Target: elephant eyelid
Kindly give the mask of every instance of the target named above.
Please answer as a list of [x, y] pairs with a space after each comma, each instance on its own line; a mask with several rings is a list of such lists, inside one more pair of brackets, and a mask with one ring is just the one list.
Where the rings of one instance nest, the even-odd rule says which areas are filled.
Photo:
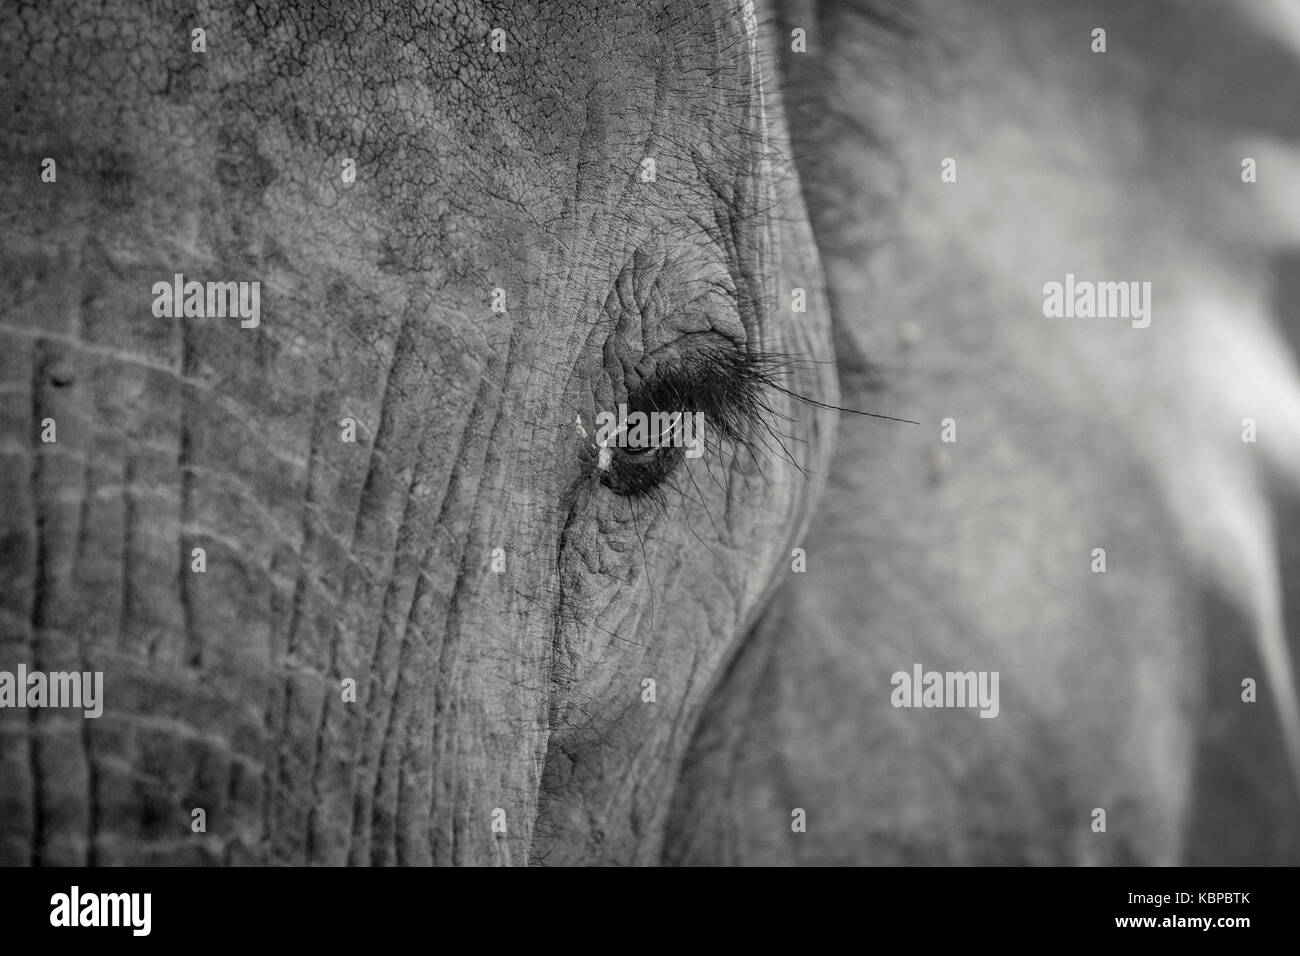
[[631, 405], [644, 411], [703, 412], [708, 427], [730, 441], [743, 441], [761, 417], [773, 414], [767, 393], [785, 373], [788, 363], [779, 356], [758, 353], [730, 344], [717, 343], [690, 349], [657, 369], [655, 375], [629, 396]]
[[707, 454], [728, 446], [745, 449], [756, 458], [767, 452], [790, 459], [778, 422], [789, 419], [773, 409], [772, 399], [774, 391], [792, 395], [781, 383], [800, 360], [790, 356], [750, 349], [728, 342], [717, 342], [688, 349], [656, 369], [655, 374], [629, 395], [629, 407], [645, 412], [667, 412], [702, 413]]

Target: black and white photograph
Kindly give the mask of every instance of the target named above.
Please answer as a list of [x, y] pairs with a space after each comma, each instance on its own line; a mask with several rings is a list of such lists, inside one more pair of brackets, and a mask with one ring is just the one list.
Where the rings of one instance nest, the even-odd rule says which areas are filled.
[[169, 906], [113, 883], [113, 872], [164, 892], [180, 868], [527, 867], [885, 868], [982, 881], [1108, 869], [1115, 887], [1077, 909], [1116, 938], [1157, 926], [1249, 939], [1252, 898], [1224, 874], [1300, 864], [1300, 0], [47, 0], [3, 2], [0, 19], [0, 870], [55, 881], [15, 923], [144, 937]]

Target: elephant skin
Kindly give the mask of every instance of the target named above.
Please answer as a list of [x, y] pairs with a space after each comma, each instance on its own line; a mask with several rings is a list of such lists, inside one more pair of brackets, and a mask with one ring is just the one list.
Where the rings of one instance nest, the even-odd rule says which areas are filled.
[[[1243, 197], [1238, 155], [1257, 144], [1282, 166], [1290, 114], [1259, 63], [1295, 81], [1296, 52], [1260, 13], [1233, 26], [1220, 64], [1180, 67], [1222, 23], [1193, 5], [872, 2], [269, 3], [235, 5], [49, 3], [0, 11], [0, 49], [7, 75], [0, 315], [0, 670], [103, 673], [103, 714], [0, 706], [0, 864], [341, 865], [1274, 862], [1300, 859], [1290, 769], [1300, 749], [1288, 643], [1287, 526], [1300, 473], [1300, 383], [1272, 290], [1300, 231], [1265, 178]], [[664, 393], [708, 404], [703, 457], [612, 450], [593, 439], [599, 414]], [[1151, 326], [1043, 317], [1042, 286], [1067, 274], [1151, 282]], [[891, 675], [914, 666], [1000, 674], [998, 715], [891, 706]], [[257, 283], [257, 316], [185, 314], [188, 283]], [[1242, 676], [1260, 679], [1260, 704], [1240, 702]], [[1099, 57], [1087, 38], [1104, 21], [1112, 49]], [[1262, 422], [1258, 445], [1238, 439], [1242, 417]], [[1226, 72], [1250, 110], [1217, 93]]]

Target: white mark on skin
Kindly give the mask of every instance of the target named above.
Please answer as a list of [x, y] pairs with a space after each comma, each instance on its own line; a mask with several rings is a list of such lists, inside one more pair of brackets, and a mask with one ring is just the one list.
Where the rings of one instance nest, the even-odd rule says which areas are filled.
[[597, 469], [602, 472], [608, 470], [612, 459], [612, 454], [610, 443], [628, 428], [629, 422], [625, 421], [622, 425], [603, 440], [598, 435], [597, 442], [599, 448], [597, 460]]

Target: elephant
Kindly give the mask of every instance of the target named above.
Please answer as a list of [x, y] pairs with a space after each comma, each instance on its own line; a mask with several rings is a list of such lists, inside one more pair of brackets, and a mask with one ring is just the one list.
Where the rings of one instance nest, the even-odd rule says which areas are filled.
[[[64, 0], [0, 13], [10, 92], [4, 113], [0, 596], [0, 864], [25, 865], [647, 865], [1295, 863], [1300, 726], [1288, 634], [1300, 592], [1287, 586], [1300, 464], [1300, 389], [1289, 300], [1300, 222], [1286, 178], [1300, 40], [1280, 6], [1098, 0], [1057, 8], [1020, 0], [666, 0], [538, 5], [509, 0], [111, 5], [106, 13]], [[1083, 288], [1124, 314], [1084, 316]]]

